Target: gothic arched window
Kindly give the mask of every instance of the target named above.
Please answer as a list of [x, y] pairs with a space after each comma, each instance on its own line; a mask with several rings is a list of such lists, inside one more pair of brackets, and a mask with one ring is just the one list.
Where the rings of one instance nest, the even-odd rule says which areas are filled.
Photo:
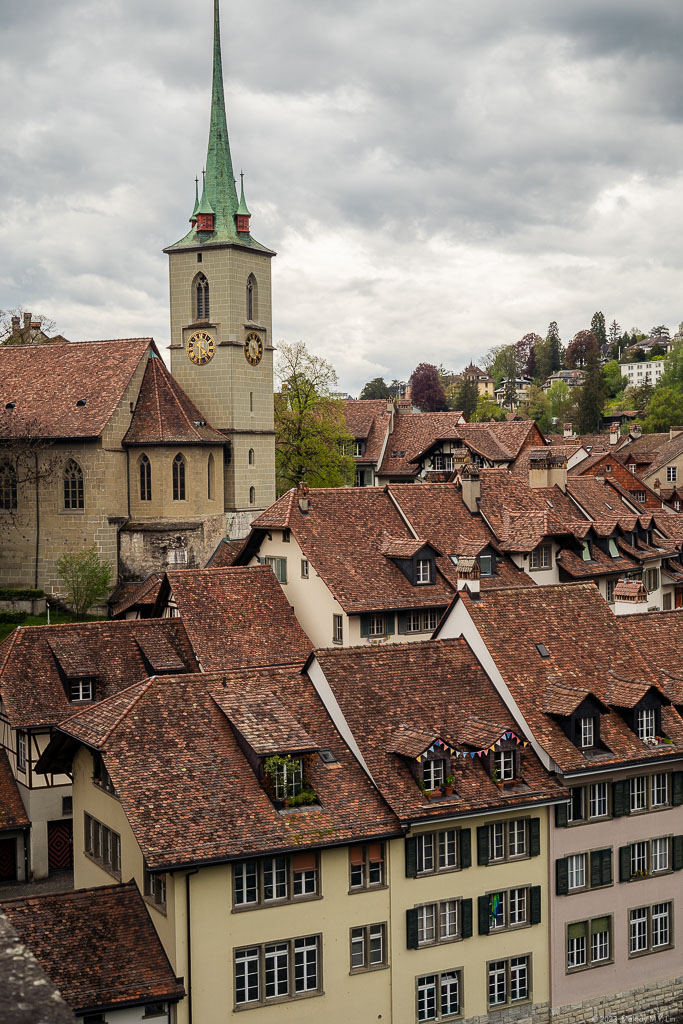
[[256, 494], [255, 489], [252, 485], [249, 492], [249, 496], [250, 504], [254, 505], [256, 501]]
[[84, 509], [84, 487], [83, 472], [80, 466], [75, 460], [71, 459], [65, 466], [63, 474], [63, 487], [64, 495], [63, 500], [64, 508], [70, 510], [80, 510]]
[[173, 500], [185, 500], [186, 496], [186, 464], [185, 459], [181, 453], [178, 453], [173, 461]]
[[207, 472], [207, 495], [209, 500], [212, 500], [214, 496], [215, 484], [215, 462], [213, 454], [209, 454]]
[[4, 511], [13, 511], [17, 509], [17, 478], [15, 466], [9, 462], [5, 462], [0, 467], [0, 508]]
[[255, 456], [254, 449], [249, 449], [248, 456], [248, 464], [250, 465], [254, 465], [255, 463]]
[[254, 275], [250, 274], [247, 281], [246, 292], [247, 319], [251, 321], [256, 319], [258, 314], [257, 291], [257, 283]]
[[209, 282], [204, 274], [200, 272], [195, 279], [194, 285], [195, 295], [195, 307], [196, 319], [200, 320], [210, 318]]
[[143, 454], [139, 461], [140, 487], [140, 501], [151, 501], [152, 496], [151, 483], [151, 464], [147, 455]]

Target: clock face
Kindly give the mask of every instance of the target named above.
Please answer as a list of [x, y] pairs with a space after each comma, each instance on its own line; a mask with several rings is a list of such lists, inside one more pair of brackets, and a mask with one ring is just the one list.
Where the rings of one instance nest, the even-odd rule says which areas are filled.
[[186, 348], [187, 354], [190, 360], [197, 365], [203, 365], [209, 362], [213, 358], [215, 351], [215, 340], [207, 331], [196, 331], [187, 339]]
[[247, 336], [244, 348], [245, 357], [252, 366], [258, 365], [262, 359], [263, 351], [263, 342], [257, 333], [251, 332]]

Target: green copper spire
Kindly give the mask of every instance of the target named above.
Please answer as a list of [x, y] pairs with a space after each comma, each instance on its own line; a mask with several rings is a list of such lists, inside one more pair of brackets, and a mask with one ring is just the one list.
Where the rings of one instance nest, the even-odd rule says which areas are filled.
[[199, 210], [199, 203], [198, 184], [199, 180], [197, 176], [195, 179], [196, 188], [195, 191], [195, 202], [193, 212], [190, 220], [193, 224], [196, 220], [196, 216]]
[[[211, 245], [237, 244], [267, 252], [271, 252], [247, 234], [237, 232], [235, 219], [239, 207], [230, 149], [224, 93], [220, 31], [219, 0], [214, 0], [213, 80], [209, 139], [202, 197], [195, 205], [193, 217], [197, 214], [214, 214], [214, 230], [210, 232], [196, 232], [196, 222], [193, 218], [191, 231], [180, 241], [164, 250]], [[246, 211], [246, 206], [242, 195], [242, 203]]]
[[241, 185], [241, 193], [239, 205], [236, 211], [237, 215], [249, 217], [251, 216], [245, 201], [244, 190], [244, 173], [240, 171]]

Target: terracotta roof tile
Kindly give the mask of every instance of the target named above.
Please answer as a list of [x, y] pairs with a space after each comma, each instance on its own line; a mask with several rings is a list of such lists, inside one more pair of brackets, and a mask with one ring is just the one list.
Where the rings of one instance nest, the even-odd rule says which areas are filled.
[[[101, 749], [121, 803], [148, 866], [163, 869], [174, 865], [233, 859], [277, 850], [300, 849], [398, 833], [398, 823], [332, 724], [315, 690], [297, 665], [272, 668], [154, 678], [132, 687], [125, 693], [86, 710], [65, 723], [43, 757], [49, 759], [68, 736]], [[251, 690], [270, 693], [312, 739], [315, 747], [331, 749], [339, 765], [329, 769], [315, 752], [305, 757], [305, 775], [319, 798], [319, 804], [284, 813], [277, 811], [241, 749], [230, 714], [244, 722], [239, 699]], [[215, 700], [219, 693], [224, 710]]]
[[126, 582], [119, 585], [109, 599], [109, 605], [111, 609], [111, 617], [115, 619], [125, 614], [125, 612], [136, 606], [151, 609], [155, 606], [164, 572], [154, 572], [142, 582]]
[[299, 624], [270, 566], [259, 566], [180, 570], [168, 571], [167, 584], [195, 654], [204, 672], [224, 668], [299, 663], [305, 661], [313, 648]]
[[0, 346], [0, 408], [4, 410], [7, 404], [16, 403], [12, 412], [3, 412], [5, 434], [24, 436], [28, 430], [34, 437], [98, 437], [115, 410], [140, 361], [153, 343], [151, 338], [121, 340], [26, 346]]
[[73, 713], [75, 706], [70, 703], [54, 649], [58, 651], [69, 671], [95, 675], [95, 699], [108, 697], [149, 674], [153, 669], [144, 656], [141, 644], [163, 642], [188, 670], [196, 670], [197, 665], [182, 622], [171, 619], [143, 619], [28, 627], [18, 627], [0, 647], [4, 658], [0, 668], [0, 691], [5, 711], [13, 728], [56, 724]]
[[[521, 752], [525, 784], [515, 791], [499, 791], [478, 756], [454, 758], [455, 798], [426, 803], [405, 758], [416, 756], [425, 737], [442, 738], [457, 750], [481, 749], [488, 740], [489, 746], [508, 730], [523, 735], [464, 639], [391, 644], [384, 647], [316, 651], [316, 657], [377, 785], [402, 821], [463, 814], [479, 809], [535, 802], [562, 795], [562, 791], [548, 775], [529, 746]], [[395, 751], [400, 745], [403, 756]]]
[[244, 546], [244, 541], [229, 541], [223, 538], [207, 563], [206, 568], [226, 568], [234, 565], [237, 557]]
[[147, 364], [131, 424], [123, 439], [123, 445], [222, 445], [227, 443], [226, 438], [206, 422], [203, 415], [185, 393], [165, 365], [161, 358], [151, 351]]
[[450, 412], [426, 413], [396, 412], [394, 419], [394, 429], [389, 437], [381, 467], [379, 471], [382, 476], [400, 476], [410, 480], [418, 474], [418, 466], [410, 461], [420, 452], [427, 448], [433, 440], [453, 431], [463, 417], [461, 411]]
[[392, 416], [388, 409], [388, 400], [345, 400], [344, 405], [344, 414], [347, 428], [350, 434], [356, 439], [365, 441], [365, 450], [362, 456], [355, 457], [355, 461], [359, 463], [378, 463], [386, 437], [391, 425]]
[[8, 758], [6, 750], [2, 749], [0, 753], [0, 832], [13, 829], [28, 828], [29, 820], [13, 773]]
[[32, 896], [6, 901], [0, 905], [21, 939], [29, 948], [69, 1005], [77, 1012], [104, 1007], [113, 1009], [136, 1003], [181, 999], [185, 994], [183, 986], [178, 982], [134, 882], [122, 885]]

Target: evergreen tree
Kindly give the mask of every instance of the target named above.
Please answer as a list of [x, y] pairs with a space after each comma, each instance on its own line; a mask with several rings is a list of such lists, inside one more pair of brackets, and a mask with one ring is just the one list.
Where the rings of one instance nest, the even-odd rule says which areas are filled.
[[476, 410], [479, 397], [479, 392], [476, 380], [463, 376], [459, 383], [453, 388], [453, 401], [452, 408], [462, 412], [468, 421], [472, 418]]
[[365, 384], [360, 394], [360, 400], [375, 399], [382, 399], [391, 397], [389, 388], [382, 377], [377, 377]]
[[600, 351], [607, 343], [607, 338], [604, 313], [599, 311], [594, 313], [591, 322], [591, 330], [597, 341]]
[[557, 321], [554, 321], [549, 324], [546, 340], [549, 347], [549, 359], [550, 371], [547, 376], [562, 368], [564, 354], [562, 348]]
[[578, 426], [580, 434], [591, 434], [599, 430], [602, 417], [605, 394], [605, 384], [601, 371], [597, 347], [591, 349], [587, 354], [585, 363], [586, 379], [581, 389], [578, 404]]
[[620, 339], [621, 335], [621, 328], [615, 318], [610, 325], [609, 330], [609, 340], [612, 345], [618, 343]]
[[514, 346], [509, 346], [503, 356], [502, 366], [504, 373], [504, 377], [503, 406], [511, 410], [515, 409], [517, 402], [517, 366], [516, 351]]

